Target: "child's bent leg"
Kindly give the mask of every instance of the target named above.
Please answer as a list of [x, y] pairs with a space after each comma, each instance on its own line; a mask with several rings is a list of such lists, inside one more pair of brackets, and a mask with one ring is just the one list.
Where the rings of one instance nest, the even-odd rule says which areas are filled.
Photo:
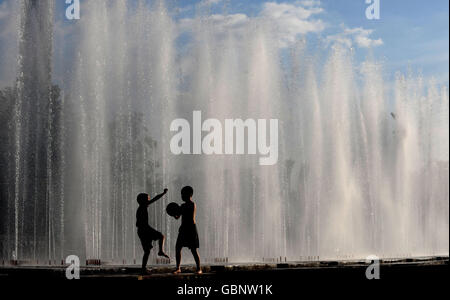
[[159, 250], [158, 255], [161, 256], [165, 257], [169, 259], [171, 258], [163, 251], [165, 239], [165, 236], [163, 235], [162, 234], [159, 240]]
[[200, 256], [199, 258], [198, 249], [196, 248], [191, 248], [191, 251], [193, 256], [196, 263], [197, 271], [197, 273], [201, 273]]

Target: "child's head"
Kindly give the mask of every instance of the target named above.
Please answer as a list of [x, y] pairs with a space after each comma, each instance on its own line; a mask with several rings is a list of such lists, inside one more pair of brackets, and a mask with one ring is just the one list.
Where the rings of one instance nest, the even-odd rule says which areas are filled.
[[183, 201], [185, 202], [190, 201], [193, 195], [193, 188], [190, 186], [186, 186], [181, 189], [181, 196]]
[[149, 195], [145, 193], [140, 193], [137, 197], [137, 201], [139, 204], [140, 205], [146, 205], [149, 201]]

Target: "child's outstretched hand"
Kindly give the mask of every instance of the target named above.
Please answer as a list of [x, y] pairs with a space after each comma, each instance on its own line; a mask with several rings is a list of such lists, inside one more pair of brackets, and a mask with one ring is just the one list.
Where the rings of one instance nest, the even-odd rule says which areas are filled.
[[169, 191], [168, 190], [166, 187], [164, 190], [164, 194], [165, 194]]

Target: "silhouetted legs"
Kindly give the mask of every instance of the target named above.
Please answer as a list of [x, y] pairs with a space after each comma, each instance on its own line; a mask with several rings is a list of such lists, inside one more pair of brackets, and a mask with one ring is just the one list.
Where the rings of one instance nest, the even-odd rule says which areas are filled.
[[[146, 268], [151, 248], [152, 248], [151, 241], [152, 240], [143, 240], [143, 246], [144, 254], [142, 260], [142, 271], [143, 273], [147, 273], [147, 269]], [[170, 257], [163, 251], [165, 239], [165, 236], [161, 234], [161, 235], [158, 240], [159, 245], [159, 249], [158, 256], [162, 256], [167, 258], [170, 259]]]
[[[196, 272], [197, 274], [201, 274], [202, 272], [201, 270], [200, 259], [197, 248], [192, 248], [191, 251], [192, 254], [196, 263], [196, 268], [197, 266]], [[176, 250], [176, 270], [174, 271], [174, 275], [175, 274], [181, 273], [180, 265], [181, 261], [181, 253], [182, 247], [178, 247], [177, 245]]]

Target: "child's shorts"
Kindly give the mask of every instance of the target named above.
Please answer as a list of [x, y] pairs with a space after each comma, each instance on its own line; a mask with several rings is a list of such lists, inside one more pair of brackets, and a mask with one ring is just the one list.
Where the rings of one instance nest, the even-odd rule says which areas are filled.
[[192, 224], [190, 225], [184, 225], [180, 226], [179, 232], [176, 244], [177, 249], [178, 248], [187, 247], [191, 249], [194, 249], [199, 248], [199, 239], [196, 224]]
[[142, 228], [138, 228], [137, 232], [139, 237], [141, 241], [142, 246], [144, 250], [144, 251], [149, 250], [153, 248], [152, 243], [154, 240], [158, 240], [162, 238], [163, 237], [162, 233], [156, 230], [149, 226]]

